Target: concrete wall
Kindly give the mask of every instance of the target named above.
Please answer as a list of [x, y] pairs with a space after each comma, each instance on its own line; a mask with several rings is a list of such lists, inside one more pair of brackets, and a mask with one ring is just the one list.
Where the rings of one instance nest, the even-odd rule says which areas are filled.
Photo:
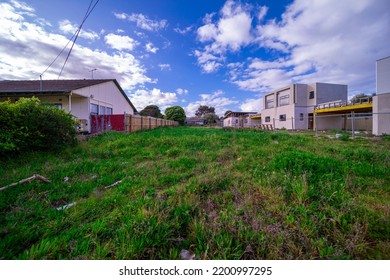
[[347, 85], [332, 84], [324, 83], [317, 83], [315, 84], [316, 88], [316, 103], [315, 105], [319, 104], [333, 101], [338, 100], [347, 101], [348, 99], [348, 89]]
[[377, 61], [376, 63], [377, 91], [376, 89], [377, 94], [390, 93], [390, 56], [385, 58], [384, 58]]
[[376, 135], [390, 134], [390, 93], [386, 93], [384, 94], [379, 94], [373, 97], [373, 134]]
[[318, 130], [330, 130], [334, 129], [338, 130], [342, 130], [344, 125], [344, 117], [342, 116], [318, 116], [314, 119], [315, 125]]

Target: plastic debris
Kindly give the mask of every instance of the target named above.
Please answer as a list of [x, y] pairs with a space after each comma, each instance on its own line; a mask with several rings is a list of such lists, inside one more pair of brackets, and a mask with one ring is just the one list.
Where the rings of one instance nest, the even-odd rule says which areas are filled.
[[72, 202], [72, 203], [56, 208], [57, 211], [58, 209], [58, 211], [67, 209], [77, 204], [75, 203], [77, 202]]

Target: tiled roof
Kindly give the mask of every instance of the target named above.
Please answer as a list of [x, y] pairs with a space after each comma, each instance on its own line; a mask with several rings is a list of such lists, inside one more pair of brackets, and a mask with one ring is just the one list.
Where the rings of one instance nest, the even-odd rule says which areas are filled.
[[0, 93], [32, 93], [63, 92], [70, 92], [73, 90], [95, 85], [103, 83], [110, 81], [115, 81], [112, 79], [82, 79], [78, 80], [42, 80], [42, 84], [40, 80], [6, 80], [0, 81]]

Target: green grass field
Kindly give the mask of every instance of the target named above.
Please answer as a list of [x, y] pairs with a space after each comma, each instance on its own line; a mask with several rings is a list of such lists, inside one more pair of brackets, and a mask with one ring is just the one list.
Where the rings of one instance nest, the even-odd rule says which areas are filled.
[[[51, 183], [35, 181], [0, 191], [0, 259], [180, 259], [180, 250], [192, 248], [198, 259], [390, 259], [390, 141], [388, 137], [367, 139], [360, 138], [346, 141], [324, 137], [315, 138], [311, 133], [302, 134], [198, 128], [177, 127], [159, 129], [131, 134], [111, 133], [104, 134], [57, 154], [32, 154], [0, 162], [0, 187], [13, 183], [37, 173], [49, 179]], [[55, 208], [74, 202], [74, 206], [60, 211]], [[121, 180], [120, 184], [109, 188], [104, 188]]]

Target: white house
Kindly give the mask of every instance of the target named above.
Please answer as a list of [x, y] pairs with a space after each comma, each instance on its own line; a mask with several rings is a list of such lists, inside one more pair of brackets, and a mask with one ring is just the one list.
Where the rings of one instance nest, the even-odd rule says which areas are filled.
[[118, 83], [115, 79], [84, 79], [80, 80], [6, 80], [0, 81], [0, 102], [9, 99], [14, 102], [22, 97], [30, 97], [34, 96], [40, 99], [42, 102], [56, 106], [70, 113], [84, 123], [87, 131], [91, 131], [90, 116], [95, 115], [129, 114], [133, 115], [136, 111], [136, 109]]
[[314, 107], [320, 104], [335, 101], [347, 102], [348, 98], [347, 85], [320, 83], [316, 83], [312, 84], [293, 84], [276, 90], [267, 94], [263, 98], [263, 110], [261, 111], [262, 123], [265, 124], [272, 124], [274, 128], [281, 129], [313, 129], [314, 125], [313, 116]]
[[373, 134], [375, 135], [390, 134], [390, 56], [377, 60], [376, 65], [376, 84], [377, 82], [376, 96], [373, 97]]
[[229, 112], [224, 116], [223, 123], [223, 127], [245, 128], [248, 128], [256, 126], [261, 124], [261, 118], [256, 117], [258, 116], [256, 112]]

